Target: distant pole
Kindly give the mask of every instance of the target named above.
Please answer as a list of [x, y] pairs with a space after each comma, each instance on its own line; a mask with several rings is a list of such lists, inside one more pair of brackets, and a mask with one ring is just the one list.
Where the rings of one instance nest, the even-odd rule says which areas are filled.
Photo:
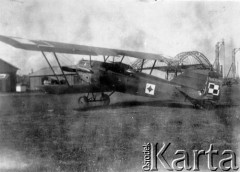
[[[232, 65], [233, 69], [232, 67], [233, 78], [234, 78], [238, 77], [236, 73], [240, 71], [238, 71], [238, 67], [237, 65], [237, 70], [236, 67], [236, 54], [240, 49], [240, 48], [234, 48], [232, 52], [232, 63], [233, 67]], [[237, 63], [238, 64], [238, 61]]]
[[220, 65], [220, 73], [222, 77], [223, 75], [223, 65]]
[[[224, 40], [220, 41], [222, 42], [217, 42], [215, 49], [215, 63], [216, 67], [215, 67], [217, 72], [223, 76], [221, 77], [225, 77], [225, 49]], [[221, 62], [224, 64], [220, 64], [220, 56], [221, 58]], [[221, 67], [222, 65], [222, 69]]]
[[239, 78], [239, 62], [237, 60], [237, 65], [236, 72], [237, 70], [236, 77]]
[[222, 53], [223, 57], [222, 55], [223, 61], [223, 79], [225, 76], [225, 71], [226, 67], [225, 64], [226, 66], [225, 59], [225, 46], [224, 39], [222, 39], [221, 45]]
[[235, 59], [236, 49], [234, 48], [232, 52], [232, 70], [233, 78], [235, 78], [236, 70]]
[[218, 41], [215, 47], [215, 68], [217, 73], [219, 73], [219, 43]]

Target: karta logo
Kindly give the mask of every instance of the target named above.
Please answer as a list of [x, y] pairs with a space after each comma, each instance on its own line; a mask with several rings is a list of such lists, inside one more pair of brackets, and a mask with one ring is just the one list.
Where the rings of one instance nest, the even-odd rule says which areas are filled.
[[[145, 171], [158, 171], [159, 165], [160, 165], [165, 169], [169, 171], [179, 171], [186, 170], [199, 171], [199, 156], [207, 156], [207, 161], [206, 165], [210, 171], [215, 171], [219, 169], [223, 171], [226, 171], [233, 170], [237, 171], [239, 168], [236, 163], [236, 154], [231, 150], [224, 150], [220, 155], [218, 150], [214, 150], [213, 148], [213, 144], [210, 144], [209, 149], [205, 151], [206, 150], [194, 150], [193, 149], [191, 158], [193, 158], [192, 163], [194, 163], [190, 165], [190, 159], [189, 153], [185, 150], [176, 150], [175, 154], [173, 155], [178, 157], [176, 158], [172, 157], [172, 160], [168, 160], [164, 157], [168, 154], [168, 150], [171, 144], [169, 143], [167, 144], [163, 143], [161, 148], [159, 150], [158, 148], [158, 144], [157, 142], [154, 146], [152, 143], [148, 143], [144, 145], [143, 144], [144, 151], [143, 149], [144, 159], [142, 169]], [[214, 164], [213, 155], [218, 156], [225, 156], [217, 163], [219, 164]], [[183, 155], [180, 158], [179, 155]]]

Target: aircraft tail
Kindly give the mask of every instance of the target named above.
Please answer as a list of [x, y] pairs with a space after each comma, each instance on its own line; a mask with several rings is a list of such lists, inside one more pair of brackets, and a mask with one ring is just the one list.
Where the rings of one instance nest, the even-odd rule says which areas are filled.
[[205, 89], [205, 93], [203, 94], [203, 98], [206, 99], [210, 100], [217, 101], [220, 99], [221, 93], [222, 80], [217, 77], [211, 75], [211, 73], [209, 73], [209, 75], [207, 79]]
[[[195, 106], [197, 107], [211, 109], [209, 108], [215, 107], [215, 106], [219, 100], [221, 95], [222, 80], [220, 79], [218, 74], [215, 72], [211, 71], [210, 70], [205, 79], [205, 83], [202, 86], [198, 84], [198, 96], [191, 96], [186, 92], [182, 90], [178, 89], [179, 92], [188, 100]], [[194, 81], [198, 78], [195, 77], [196, 78], [191, 80]], [[201, 86], [201, 90], [200, 88]]]

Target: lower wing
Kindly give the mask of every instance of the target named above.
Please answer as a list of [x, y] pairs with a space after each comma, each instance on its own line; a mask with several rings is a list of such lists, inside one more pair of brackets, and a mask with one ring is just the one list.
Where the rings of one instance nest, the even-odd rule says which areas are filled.
[[100, 92], [108, 92], [113, 91], [113, 90], [105, 86], [99, 86], [84, 84], [82, 85], [73, 85], [69, 87], [70, 86], [64, 85], [44, 85], [38, 86], [38, 89], [51, 94], [66, 94], [79, 93], [83, 93]]

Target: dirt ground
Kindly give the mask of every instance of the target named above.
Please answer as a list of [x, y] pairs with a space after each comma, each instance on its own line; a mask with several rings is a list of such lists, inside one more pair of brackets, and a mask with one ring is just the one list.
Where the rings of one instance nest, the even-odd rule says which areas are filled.
[[[57, 95], [35, 94], [0, 94], [0, 171], [92, 171], [102, 171], [106, 172], [119, 171], [142, 171], [143, 159], [143, 149], [142, 145], [146, 143], [171, 143], [171, 146], [166, 156], [166, 159], [171, 159], [177, 149], [187, 150], [192, 157], [192, 150], [198, 149], [208, 150], [211, 143], [220, 153], [226, 149], [231, 149], [236, 153], [238, 159], [240, 137], [239, 133], [240, 125], [240, 108], [237, 104], [240, 97], [238, 93], [238, 88], [232, 88], [224, 93], [225, 101], [234, 106], [220, 106], [216, 109], [210, 110], [201, 110], [193, 109], [191, 105], [186, 103], [181, 104], [177, 103], [162, 101], [157, 101], [138, 103], [134, 101], [138, 98], [121, 94], [114, 94], [112, 98], [112, 103], [109, 107], [99, 108], [95, 108], [83, 111], [76, 109], [77, 105], [76, 100], [80, 95]], [[206, 157], [200, 158], [200, 171], [208, 171]], [[217, 164], [221, 156], [216, 156], [213, 163]], [[159, 164], [159, 170], [163, 171], [163, 168]]]

